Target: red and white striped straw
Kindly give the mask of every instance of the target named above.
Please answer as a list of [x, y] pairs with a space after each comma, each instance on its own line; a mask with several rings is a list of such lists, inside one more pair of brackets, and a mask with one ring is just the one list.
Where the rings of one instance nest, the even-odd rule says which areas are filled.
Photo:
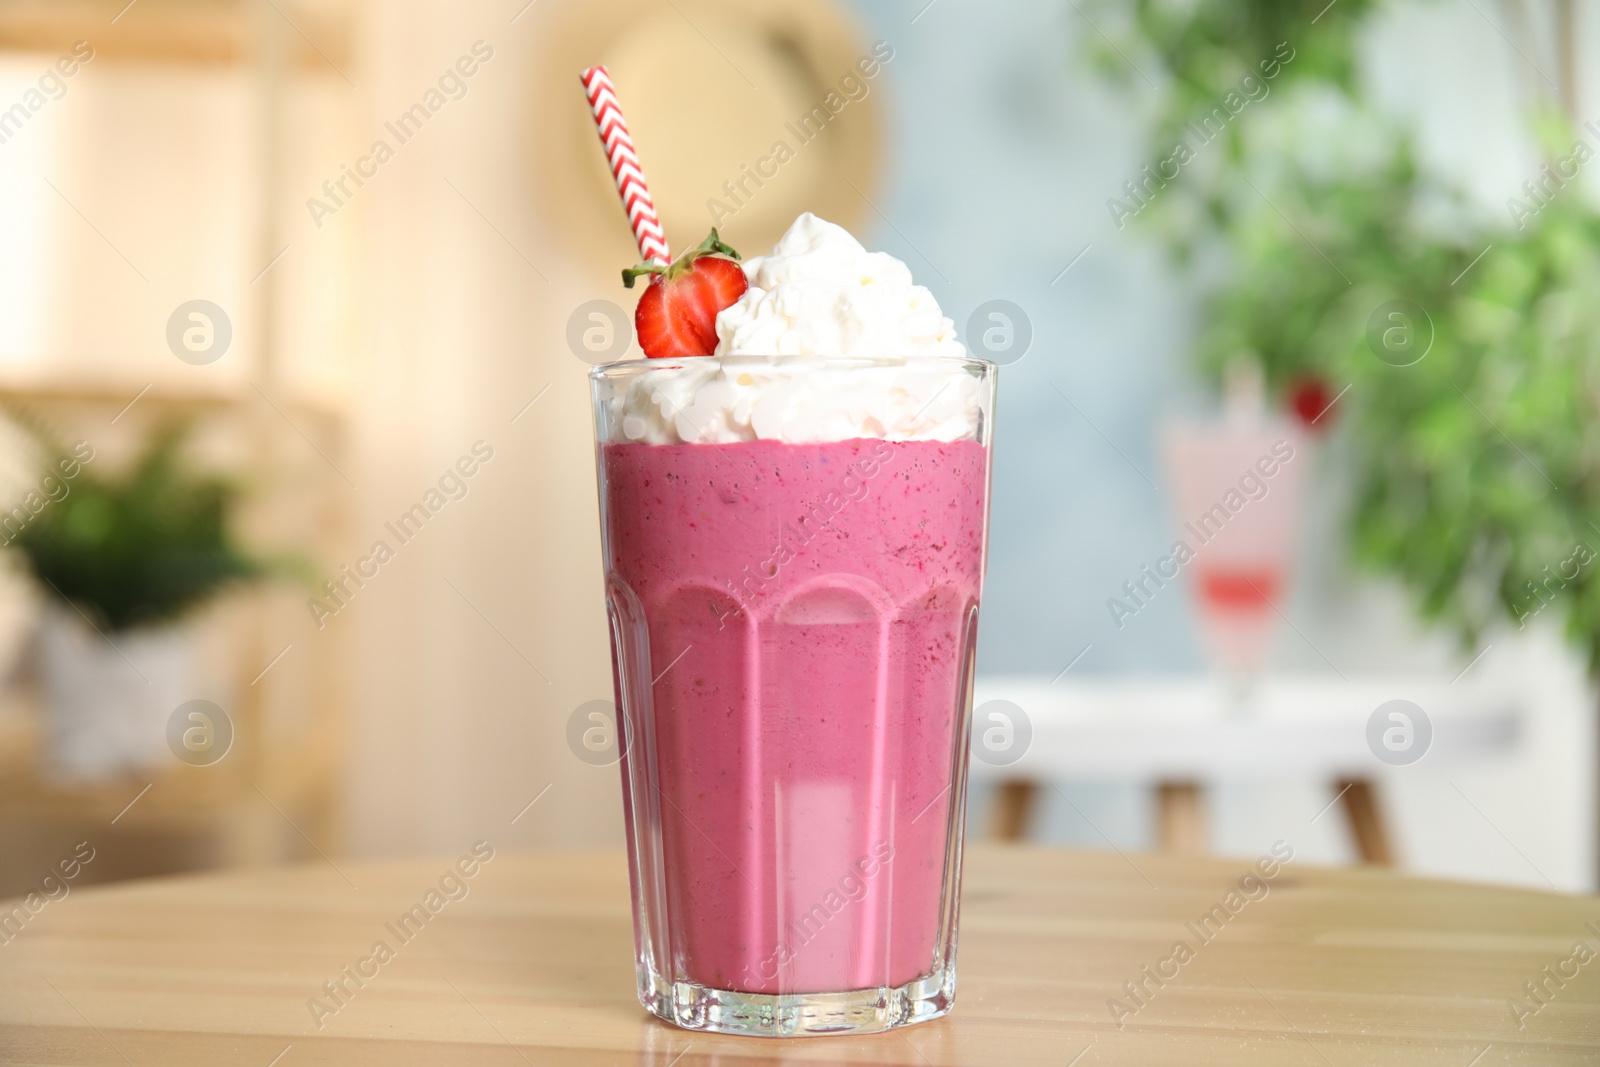
[[605, 66], [595, 66], [583, 71], [581, 78], [608, 161], [643, 260], [667, 264], [669, 260], [669, 248], [612, 83]]

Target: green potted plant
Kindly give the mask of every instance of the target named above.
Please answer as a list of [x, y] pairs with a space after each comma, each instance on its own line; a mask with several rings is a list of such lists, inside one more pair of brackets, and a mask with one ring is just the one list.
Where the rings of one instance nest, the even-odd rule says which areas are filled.
[[[1213, 376], [1240, 357], [1258, 362], [1271, 391], [1319, 430], [1338, 424], [1341, 453], [1355, 477], [1347, 545], [1356, 562], [1406, 585], [1421, 616], [1455, 630], [1468, 650], [1479, 648], [1486, 632], [1559, 619], [1594, 675], [1600, 668], [1600, 476], [1600, 216], [1579, 179], [1600, 151], [1600, 125], [1578, 115], [1579, 6], [1572, 0], [1510, 0], [1494, 7], [1519, 70], [1528, 70], [1527, 129], [1542, 158], [1527, 160], [1524, 182], [1504, 190], [1505, 210], [1484, 210], [1421, 161], [1414, 135], [1401, 121], [1380, 117], [1360, 76], [1358, 44], [1382, 4], [1375, 0], [1330, 3], [1310, 20], [1302, 7], [1269, 0], [1134, 0], [1131, 7], [1094, 9], [1116, 45], [1092, 44], [1108, 73], [1141, 92], [1138, 74], [1155, 74], [1156, 116], [1148, 148], [1159, 178], [1132, 188], [1113, 216], [1133, 216], [1163, 238], [1180, 264], [1209, 265], [1196, 355]], [[1192, 151], [1160, 169], [1186, 137]]]
[[232, 480], [191, 470], [180, 455], [189, 427], [177, 422], [156, 430], [127, 469], [103, 472], [89, 443], [64, 446], [29, 420], [24, 421], [47, 455], [36, 486], [0, 517], [0, 538], [17, 553], [39, 585], [47, 604], [40, 626], [40, 665], [44, 701], [47, 774], [59, 780], [91, 781], [158, 765], [166, 756], [166, 720], [178, 705], [193, 696], [194, 650], [184, 618], [229, 585], [263, 576], [269, 566], [239, 548], [226, 525], [241, 490]]
[[[1600, 670], [1600, 581], [1587, 563], [1600, 543], [1600, 481], [1593, 475], [1600, 410], [1600, 303], [1600, 218], [1574, 177], [1600, 150], [1600, 125], [1578, 123], [1573, 54], [1578, 9], [1568, 0], [1507, 3], [1509, 42], [1525, 57], [1536, 52], [1535, 16], [1543, 9], [1558, 45], [1552, 93], [1540, 90], [1527, 105], [1529, 131], [1545, 157], [1507, 197], [1505, 213], [1486, 213], [1418, 162], [1410, 130], [1375, 114], [1358, 75], [1357, 41], [1380, 3], [1363, 0], [1328, 6], [1312, 31], [1301, 12], [1264, 0], [1136, 1], [1117, 45], [1098, 57], [1126, 83], [1134, 77], [1130, 63], [1165, 74], [1149, 151], [1160, 156], [1217, 105], [1230, 116], [1197, 162], [1163, 183], [1139, 189], [1138, 222], [1151, 224], [1182, 263], [1225, 263], [1206, 290], [1197, 357], [1214, 376], [1240, 358], [1258, 361], [1270, 390], [1319, 429], [1344, 425], [1344, 453], [1357, 475], [1349, 543], [1357, 562], [1399, 578], [1415, 592], [1422, 615], [1454, 627], [1471, 648], [1492, 625], [1523, 626], [1550, 604], [1595, 670]], [[1251, 101], [1234, 114], [1229, 95]], [[1262, 91], [1240, 96], [1247, 77]]]

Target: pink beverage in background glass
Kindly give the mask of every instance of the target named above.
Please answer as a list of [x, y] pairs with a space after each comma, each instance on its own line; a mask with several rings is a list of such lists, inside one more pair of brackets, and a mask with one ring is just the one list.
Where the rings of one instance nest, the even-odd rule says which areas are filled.
[[[935, 1017], [949, 1008], [953, 971], [970, 692], [985, 539], [992, 367], [970, 360], [891, 361], [728, 357], [609, 365], [595, 372], [607, 585], [626, 752], [624, 759], [642, 1001], [681, 1025], [743, 1033], [864, 1032]], [[765, 390], [826, 396], [864, 378], [891, 403], [933, 403], [951, 439], [736, 440], [659, 443], [618, 440], [627, 394], [656, 390], [675, 377], [750, 378], [753, 371]], [[952, 421], [937, 393], [976, 407]]]
[[1214, 563], [1202, 559], [1196, 563], [1198, 593], [1204, 610], [1210, 616], [1235, 616], [1250, 619], [1271, 619], [1285, 577], [1281, 570], [1271, 566], [1242, 564]]

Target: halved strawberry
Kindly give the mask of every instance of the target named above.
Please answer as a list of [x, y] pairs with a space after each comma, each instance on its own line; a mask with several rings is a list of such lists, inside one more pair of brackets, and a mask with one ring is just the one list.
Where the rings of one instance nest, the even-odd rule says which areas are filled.
[[703, 244], [686, 252], [668, 266], [648, 263], [622, 271], [624, 284], [631, 288], [636, 277], [646, 274], [654, 276], [638, 302], [635, 317], [636, 331], [645, 354], [653, 358], [713, 355], [717, 342], [715, 324], [718, 313], [738, 300], [748, 286], [737, 252], [721, 241], [714, 228]]

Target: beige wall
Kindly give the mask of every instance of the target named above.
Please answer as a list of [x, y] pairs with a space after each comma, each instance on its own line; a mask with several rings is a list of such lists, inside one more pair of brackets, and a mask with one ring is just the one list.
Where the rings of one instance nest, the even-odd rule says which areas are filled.
[[[593, 133], [576, 74], [591, 62], [612, 62], [622, 101], [639, 100], [636, 139], [658, 189], [674, 249], [699, 242], [711, 224], [705, 201], [784, 133], [784, 117], [805, 114], [871, 46], [832, 2], [756, 9], [732, 0], [617, 0], [602, 7], [570, 0], [480, 5], [374, 2], [362, 12], [355, 79], [368, 114], [365, 130], [327, 170], [353, 159], [478, 39], [495, 49], [460, 100], [449, 103], [325, 227], [359, 231], [361, 307], [354, 393], [356, 510], [350, 552], [360, 552], [478, 439], [496, 450], [462, 502], [449, 505], [331, 625], [349, 625], [352, 650], [348, 845], [357, 854], [455, 848], [478, 835], [515, 845], [572, 846], [618, 842], [621, 832], [619, 772], [579, 762], [566, 747], [566, 722], [580, 703], [611, 695], [585, 364], [566, 346], [566, 320], [579, 303], [602, 297], [632, 309], [616, 271], [637, 258]], [[875, 95], [844, 112], [723, 228], [747, 252], [764, 250], [799, 210], [814, 209], [848, 226], [862, 222], [880, 169], [880, 102]], [[547, 784], [551, 791], [512, 827], [510, 820]], [[675, 107], [662, 98], [674, 91], [693, 103]]]
[[[364, 90], [377, 117], [401, 113], [476, 39], [490, 43], [495, 55], [470, 81], [468, 96], [445, 107], [357, 197], [366, 255], [361, 277], [366, 345], [357, 375], [353, 479], [361, 486], [352, 541], [365, 546], [479, 439], [491, 444], [495, 456], [471, 479], [469, 496], [446, 507], [349, 606], [353, 640], [348, 835], [357, 854], [455, 848], [476, 836], [513, 845], [574, 845], [621, 840], [617, 771], [586, 766], [570, 754], [564, 741], [566, 717], [580, 702], [611, 694], [584, 365], [567, 351], [562, 337], [575, 286], [532, 208], [526, 158], [540, 121], [523, 92], [538, 21], [533, 11], [514, 24], [444, 3], [374, 4], [365, 19]], [[510, 821], [542, 788], [554, 786], [514, 827]], [[546, 386], [548, 390], [513, 426], [511, 417]]]

